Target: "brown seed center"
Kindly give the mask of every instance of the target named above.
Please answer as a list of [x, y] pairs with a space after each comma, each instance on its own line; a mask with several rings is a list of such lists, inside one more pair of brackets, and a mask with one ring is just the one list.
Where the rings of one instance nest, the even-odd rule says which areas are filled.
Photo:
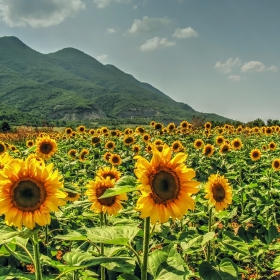
[[212, 189], [214, 200], [215, 198], [216, 202], [222, 202], [224, 200], [225, 196], [225, 191], [223, 186], [219, 184], [216, 184]]
[[40, 147], [40, 149], [41, 153], [45, 154], [49, 154], [52, 150], [53, 148], [51, 144], [49, 143], [42, 143]]
[[116, 197], [114, 196], [106, 198], [103, 198], [99, 199], [99, 197], [103, 195], [108, 188], [104, 187], [103, 187], [96, 189], [96, 195], [98, 199], [98, 202], [102, 205], [109, 206], [113, 205], [116, 199]]

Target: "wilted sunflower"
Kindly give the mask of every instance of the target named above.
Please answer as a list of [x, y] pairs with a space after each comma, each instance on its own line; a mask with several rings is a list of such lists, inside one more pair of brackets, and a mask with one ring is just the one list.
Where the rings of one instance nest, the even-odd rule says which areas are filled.
[[142, 136], [142, 138], [145, 143], [148, 143], [149, 142], [151, 138], [150, 134], [146, 133]]
[[239, 150], [241, 149], [243, 145], [241, 140], [238, 138], [235, 138], [233, 141], [232, 139], [231, 146], [234, 150]]
[[120, 165], [122, 162], [121, 157], [117, 154], [112, 154], [109, 160], [109, 162], [113, 165]]
[[203, 153], [204, 155], [209, 157], [212, 156], [215, 150], [214, 151], [214, 146], [210, 144], [206, 144], [203, 148]]
[[26, 146], [29, 148], [33, 146], [34, 146], [34, 141], [32, 140], [27, 140], [26, 142]]
[[122, 205], [123, 201], [127, 200], [127, 196], [126, 194], [122, 194], [106, 198], [98, 198], [100, 197], [104, 194], [107, 189], [115, 187], [114, 186], [115, 182], [114, 178], [112, 181], [109, 177], [106, 177], [106, 179], [102, 177], [101, 178], [97, 177], [94, 181], [90, 181], [87, 185], [87, 190], [85, 193], [89, 198], [89, 199], [92, 203], [90, 209], [97, 213], [108, 213], [108, 215], [116, 215], [123, 207]]
[[201, 149], [204, 145], [204, 143], [202, 139], [196, 139], [194, 142], [194, 147], [197, 149]]
[[196, 193], [200, 190], [196, 187], [201, 183], [192, 180], [195, 176], [195, 171], [184, 164], [187, 157], [187, 155], [183, 153], [178, 153], [172, 160], [172, 150], [165, 144], [163, 150], [164, 151], [160, 152], [154, 148], [153, 151], [153, 156], [150, 162], [140, 156], [136, 156], [137, 161], [135, 165], [135, 174], [141, 184], [139, 187], [141, 194], [137, 202], [136, 210], [141, 212], [140, 218], [150, 217], [153, 224], [157, 222], [166, 223], [171, 216], [173, 220], [177, 218], [181, 219], [188, 209], [194, 209], [194, 201], [191, 195]]
[[68, 127], [69, 128], [65, 128], [65, 132], [67, 135], [71, 135], [73, 131], [72, 130], [72, 129]]
[[269, 149], [271, 150], [275, 150], [276, 148], [276, 143], [274, 142], [270, 142], [268, 145]]
[[6, 146], [4, 142], [0, 141], [0, 155], [4, 153], [5, 153], [6, 149]]
[[85, 161], [86, 160], [86, 156], [89, 154], [89, 150], [85, 148], [81, 150], [83, 151], [80, 152], [79, 159], [81, 161]]
[[208, 178], [208, 182], [204, 186], [206, 194], [205, 198], [209, 199], [209, 204], [215, 206], [216, 211], [220, 211], [227, 208], [229, 203], [230, 205], [232, 202], [232, 189], [228, 181], [224, 176], [220, 176], [219, 174], [213, 174]]
[[113, 150], [115, 149], [116, 145], [114, 141], [108, 141], [107, 143], [106, 141], [105, 147], [106, 149]]
[[225, 143], [220, 146], [220, 148], [219, 152], [222, 154], [228, 153], [229, 152], [231, 148], [229, 144], [229, 142], [228, 144], [225, 140]]
[[111, 152], [106, 152], [103, 156], [104, 160], [108, 161], [108, 163], [112, 154]]
[[127, 144], [127, 146], [131, 145], [135, 142], [135, 138], [132, 136], [126, 136], [123, 141], [126, 146]]
[[171, 145], [171, 150], [174, 152], [178, 152], [182, 150], [183, 150], [184, 147], [183, 147], [182, 143], [178, 140], [174, 141]]
[[250, 156], [253, 161], [256, 161], [260, 159], [261, 157], [261, 151], [258, 149], [254, 149], [250, 152]]
[[85, 126], [81, 125], [77, 128], [77, 132], [80, 133], [84, 133], [86, 130]]
[[215, 141], [217, 145], [221, 146], [222, 145], [224, 141], [224, 137], [220, 135], [216, 137]]
[[121, 178], [121, 172], [117, 170], [114, 166], [110, 167], [103, 167], [99, 168], [97, 172], [96, 171], [96, 176], [100, 177], [105, 178], [109, 177], [111, 180], [114, 179], [117, 181]]
[[140, 146], [136, 144], [137, 145], [133, 145], [132, 148], [132, 150], [136, 155], [140, 152], [141, 148]]
[[47, 160], [51, 158], [57, 151], [57, 144], [55, 140], [50, 138], [48, 135], [41, 138], [37, 138], [36, 143], [36, 151], [37, 155], [45, 160]]
[[92, 137], [91, 140], [91, 144], [95, 145], [100, 143], [100, 139], [101, 140], [99, 136], [96, 135]]
[[72, 158], [76, 158], [77, 154], [77, 150], [75, 149], [70, 149], [67, 154], [68, 154], [68, 156]]
[[65, 204], [64, 198], [66, 197], [66, 193], [62, 190], [63, 186], [63, 183], [60, 176], [57, 171], [53, 171], [53, 163], [46, 166], [43, 161], [41, 166], [35, 159], [28, 161], [18, 160], [14, 160], [12, 164], [4, 168], [0, 174], [1, 187], [0, 188], [0, 214], [4, 214], [6, 223], [10, 226], [15, 226], [22, 230], [22, 225], [30, 229], [34, 228], [36, 224], [43, 226], [49, 224], [51, 220], [50, 213], [52, 211], [59, 211], [58, 206], [61, 206]]
[[280, 169], [280, 159], [278, 158], [276, 159], [274, 159], [272, 163], [272, 167], [275, 171], [279, 171]]

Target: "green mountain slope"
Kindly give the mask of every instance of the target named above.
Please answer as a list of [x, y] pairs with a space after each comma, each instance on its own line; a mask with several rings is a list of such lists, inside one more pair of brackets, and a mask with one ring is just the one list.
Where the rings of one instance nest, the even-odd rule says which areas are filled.
[[[167, 95], [150, 85], [139, 81], [129, 74], [124, 73], [113, 65], [103, 65], [91, 56], [73, 48], [66, 48], [51, 54], [42, 54], [32, 49], [15, 37], [0, 37], [0, 92], [1, 102], [0, 119], [5, 106], [6, 113], [8, 108], [17, 114], [23, 114], [43, 119], [70, 120], [92, 120], [100, 118], [130, 118], [137, 117], [148, 118], [159, 117], [163, 120], [190, 120], [192, 116], [201, 114], [186, 104], [174, 101]], [[223, 121], [228, 119], [214, 114], [203, 114], [210, 120], [218, 120]]]

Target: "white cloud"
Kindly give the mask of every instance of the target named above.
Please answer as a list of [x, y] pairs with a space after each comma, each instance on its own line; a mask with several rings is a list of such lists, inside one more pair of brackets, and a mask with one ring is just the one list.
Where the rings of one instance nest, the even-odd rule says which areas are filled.
[[144, 32], [148, 32], [159, 29], [161, 26], [166, 25], [170, 23], [170, 20], [166, 18], [150, 18], [146, 16], [144, 16], [142, 20], [135, 19], [134, 22], [131, 27], [128, 31], [129, 33], [134, 34]]
[[160, 48], [170, 47], [175, 45], [176, 43], [168, 40], [167, 38], [163, 38], [155, 37], [153, 38], [148, 40], [143, 44], [140, 46], [140, 50], [143, 51], [149, 51], [154, 50]]
[[231, 75], [227, 78], [230, 79], [232, 81], [237, 82], [241, 80], [241, 76], [239, 75]]
[[97, 8], [104, 8], [108, 6], [113, 2], [116, 3], [122, 3], [126, 4], [130, 2], [130, 0], [94, 0], [95, 5], [96, 3]]
[[116, 29], [114, 28], [107, 28], [107, 32], [110, 33], [115, 33], [116, 31]]
[[97, 60], [99, 61], [103, 61], [107, 59], [108, 55], [107, 54], [103, 54], [101, 55], [96, 57]]
[[238, 67], [242, 65], [242, 62], [238, 57], [234, 59], [233, 58], [229, 58], [226, 62], [227, 63], [222, 63], [219, 61], [215, 64], [215, 68], [224, 73], [230, 73], [234, 67]]
[[198, 36], [197, 32], [190, 27], [188, 27], [183, 29], [177, 28], [172, 36], [178, 38], [185, 38], [196, 37]]
[[258, 61], [252, 61], [248, 62], [245, 62], [243, 66], [241, 67], [241, 71], [244, 72], [256, 72], [273, 71], [277, 71], [277, 67], [273, 65], [269, 66], [271, 67], [266, 67], [262, 62]]
[[34, 0], [1, 0], [0, 5], [0, 20], [4, 21], [7, 25], [11, 27], [20, 26], [26, 26], [28, 25], [35, 28], [42, 27], [46, 27], [54, 25], [57, 25], [63, 21], [66, 17], [73, 16], [80, 10], [84, 9], [85, 5], [82, 0], [40, 0], [42, 1]]

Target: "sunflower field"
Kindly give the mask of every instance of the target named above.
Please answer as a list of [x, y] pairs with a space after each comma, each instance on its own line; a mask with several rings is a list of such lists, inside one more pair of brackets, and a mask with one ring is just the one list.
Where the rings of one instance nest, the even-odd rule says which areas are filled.
[[189, 279], [193, 280], [280, 279], [280, 126], [249, 127], [228, 125], [212, 127], [211, 122], [206, 122], [203, 128], [197, 128], [183, 120], [178, 127], [174, 122], [166, 125], [152, 121], [150, 126], [113, 130], [106, 127], [90, 128], [81, 125], [76, 129], [68, 127], [62, 132], [36, 132], [29, 129], [25, 134], [8, 133], [0, 134], [0, 280], [5, 279], [137, 280], [174, 280]]

